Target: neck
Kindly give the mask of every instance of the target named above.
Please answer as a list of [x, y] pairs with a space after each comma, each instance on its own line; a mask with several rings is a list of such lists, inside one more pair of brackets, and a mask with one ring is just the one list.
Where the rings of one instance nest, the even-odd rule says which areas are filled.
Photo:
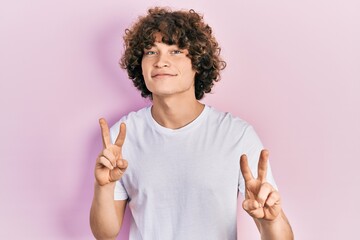
[[151, 112], [154, 120], [164, 127], [172, 129], [177, 129], [185, 126], [197, 118], [201, 113], [205, 105], [201, 103], [195, 98], [185, 98], [180, 100], [173, 96], [165, 97], [161, 97], [153, 96], [153, 104]]

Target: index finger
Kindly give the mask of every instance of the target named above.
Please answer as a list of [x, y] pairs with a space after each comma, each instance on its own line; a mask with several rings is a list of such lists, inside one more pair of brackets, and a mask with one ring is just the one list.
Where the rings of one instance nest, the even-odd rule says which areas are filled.
[[100, 126], [102, 135], [103, 147], [106, 148], [111, 144], [110, 140], [110, 136], [109, 129], [108, 125], [105, 119], [104, 118], [100, 118], [99, 121]]
[[267, 167], [268, 155], [269, 155], [268, 151], [264, 149], [265, 150], [262, 150], [260, 154], [260, 158], [258, 164], [258, 178], [261, 182], [265, 182], [267, 173]]
[[126, 133], [126, 127], [125, 123], [121, 123], [120, 127], [120, 131], [117, 138], [115, 142], [115, 146], [116, 145], [120, 147], [122, 147], [123, 144], [125, 139]]
[[254, 179], [254, 178], [248, 164], [247, 156], [244, 153], [242, 156], [241, 154], [240, 163], [240, 168], [245, 181], [246, 182], [251, 180]]

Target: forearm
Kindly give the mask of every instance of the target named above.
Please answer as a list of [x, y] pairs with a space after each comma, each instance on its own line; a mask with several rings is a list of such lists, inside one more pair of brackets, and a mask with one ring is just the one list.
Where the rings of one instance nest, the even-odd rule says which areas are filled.
[[283, 211], [282, 211], [276, 219], [272, 221], [264, 220], [254, 219], [259, 230], [261, 235], [261, 239], [264, 240], [293, 240], [294, 238], [292, 230], [290, 225]]
[[104, 185], [105, 186], [100, 186], [96, 183], [95, 183], [93, 200], [90, 212], [90, 223], [91, 229], [95, 237], [100, 240], [115, 239], [119, 232], [121, 227], [121, 221], [119, 221], [114, 203], [114, 190], [115, 182]]

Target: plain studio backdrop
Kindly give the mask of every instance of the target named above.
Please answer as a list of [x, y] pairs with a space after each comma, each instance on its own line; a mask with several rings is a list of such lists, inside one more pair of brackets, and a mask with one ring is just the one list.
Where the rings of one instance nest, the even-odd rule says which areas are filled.
[[[227, 64], [221, 80], [203, 102], [223, 111], [228, 111], [252, 123], [270, 154], [272, 169], [283, 199], [283, 207], [290, 221], [297, 239], [316, 240], [354, 239], [358, 232], [360, 205], [358, 204], [360, 175], [359, 153], [360, 145], [360, 5], [358, 0], [246, 1], [225, 0], [221, 1], [192, 0], [172, 1], [141, 0], [137, 1], [42, 0], [24, 1], [2, 1], [0, 13], [0, 100], [1, 107], [0, 234], [0, 239], [49, 239], [53, 240], [74, 239], [93, 239], [89, 225], [89, 213], [93, 192], [93, 172], [95, 159], [102, 147], [98, 118], [105, 117], [112, 126], [122, 115], [148, 105], [149, 101], [143, 99], [117, 63], [123, 51], [122, 36], [126, 28], [151, 6], [169, 6], [175, 9], [193, 9], [204, 15], [205, 21], [209, 23], [222, 48], [222, 54]], [[259, 239], [259, 234], [251, 218], [240, 208], [238, 212], [238, 239]], [[127, 210], [125, 225], [118, 239], [127, 239], [130, 214]]]

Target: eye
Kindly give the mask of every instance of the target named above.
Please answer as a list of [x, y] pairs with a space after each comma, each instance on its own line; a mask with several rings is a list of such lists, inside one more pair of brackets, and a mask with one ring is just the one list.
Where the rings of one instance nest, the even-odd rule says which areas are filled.
[[144, 55], [149, 55], [147, 56], [154, 55], [157, 53], [154, 51], [146, 50], [148, 51], [144, 51]]
[[180, 50], [174, 50], [170, 52], [173, 54], [179, 54], [184, 53]]

